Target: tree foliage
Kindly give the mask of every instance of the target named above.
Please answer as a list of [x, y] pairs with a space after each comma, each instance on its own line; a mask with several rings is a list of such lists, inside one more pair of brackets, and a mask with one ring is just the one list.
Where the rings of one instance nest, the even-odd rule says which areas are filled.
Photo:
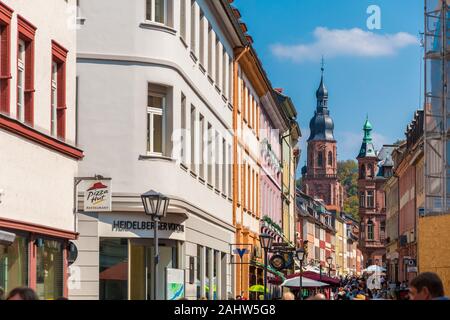
[[338, 161], [338, 178], [344, 188], [345, 195], [344, 208], [344, 212], [351, 215], [359, 221], [359, 214], [358, 183], [358, 165], [356, 161], [352, 160], [345, 161]]

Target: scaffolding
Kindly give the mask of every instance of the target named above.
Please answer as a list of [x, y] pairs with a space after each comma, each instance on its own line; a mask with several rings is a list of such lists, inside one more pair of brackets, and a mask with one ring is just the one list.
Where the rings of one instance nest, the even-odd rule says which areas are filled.
[[450, 0], [425, 0], [425, 28], [424, 37], [425, 59], [425, 143], [425, 206], [424, 215], [440, 215], [449, 213], [450, 203], [450, 168], [449, 164], [450, 156], [449, 131], [449, 112], [447, 108], [449, 96], [447, 88], [448, 78], [449, 44], [449, 26]]

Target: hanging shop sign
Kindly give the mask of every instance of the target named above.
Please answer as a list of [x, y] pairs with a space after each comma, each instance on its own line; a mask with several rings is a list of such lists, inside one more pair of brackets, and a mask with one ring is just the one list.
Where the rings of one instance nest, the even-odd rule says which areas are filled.
[[78, 249], [76, 245], [71, 241], [70, 240], [68, 247], [68, 254], [67, 261], [68, 259], [68, 264], [71, 265], [75, 262], [78, 256]]
[[278, 271], [284, 270], [286, 265], [286, 261], [284, 257], [282, 255], [276, 254], [277, 255], [273, 255], [270, 260], [270, 264], [272, 267], [273, 268]]
[[108, 212], [112, 211], [111, 181], [112, 180], [98, 180], [89, 184], [84, 194], [84, 212]]

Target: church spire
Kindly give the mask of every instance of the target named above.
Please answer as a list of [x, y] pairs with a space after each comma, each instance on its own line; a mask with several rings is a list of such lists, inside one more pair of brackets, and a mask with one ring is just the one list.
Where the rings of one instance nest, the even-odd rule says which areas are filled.
[[323, 111], [324, 108], [327, 108], [328, 96], [328, 91], [324, 83], [324, 59], [322, 55], [321, 72], [321, 81], [318, 89], [316, 93], [317, 103], [317, 110], [318, 112]]
[[373, 127], [369, 120], [368, 114], [363, 128], [364, 134], [363, 142], [359, 153], [358, 158], [372, 157], [376, 157], [376, 154], [375, 149], [373, 144], [372, 133]]

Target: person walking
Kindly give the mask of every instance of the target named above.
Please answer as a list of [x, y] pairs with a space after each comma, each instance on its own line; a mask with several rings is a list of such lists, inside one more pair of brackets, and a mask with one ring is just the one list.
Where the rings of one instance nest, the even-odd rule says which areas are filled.
[[13, 289], [9, 294], [6, 300], [39, 300], [39, 298], [33, 289], [32, 289], [28, 287], [20, 287]]
[[414, 279], [411, 282], [409, 289], [409, 296], [410, 300], [449, 300], [449, 298], [445, 296], [444, 287], [442, 281], [436, 273], [427, 272], [419, 275]]

